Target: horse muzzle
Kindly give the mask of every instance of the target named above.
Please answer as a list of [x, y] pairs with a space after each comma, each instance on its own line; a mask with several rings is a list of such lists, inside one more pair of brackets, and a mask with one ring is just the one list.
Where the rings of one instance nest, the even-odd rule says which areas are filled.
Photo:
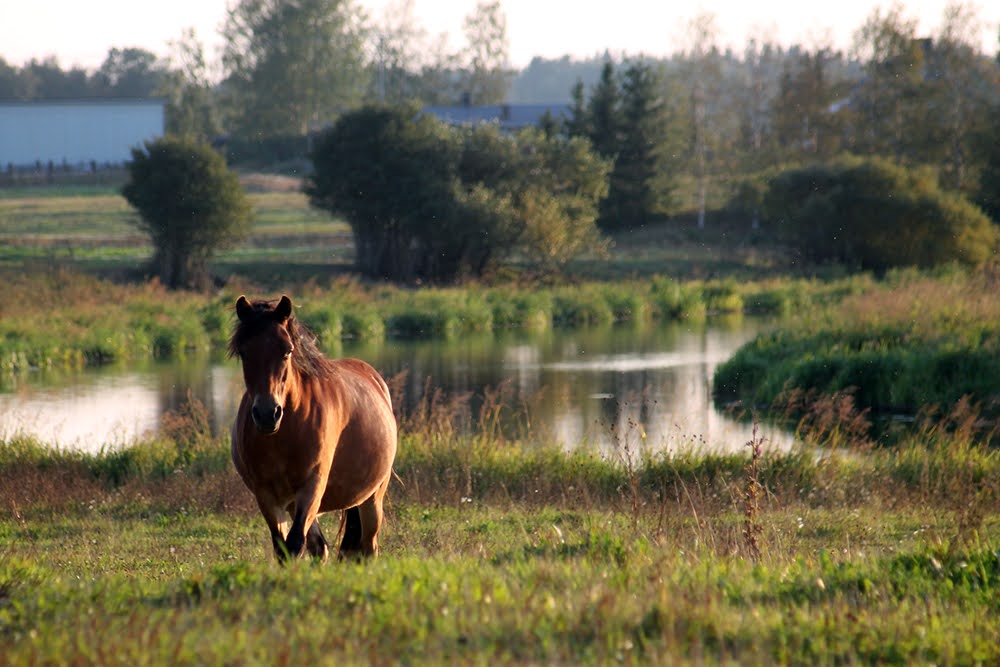
[[274, 401], [269, 399], [255, 399], [251, 409], [251, 416], [256, 427], [262, 434], [273, 434], [278, 430], [283, 414], [283, 409], [281, 405]]

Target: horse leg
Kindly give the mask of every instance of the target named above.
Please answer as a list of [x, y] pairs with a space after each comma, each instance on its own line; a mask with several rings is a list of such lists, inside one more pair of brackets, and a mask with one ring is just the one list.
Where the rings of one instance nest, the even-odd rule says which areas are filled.
[[328, 556], [329, 550], [328, 543], [321, 530], [319, 519], [315, 519], [310, 527], [306, 537], [306, 549], [311, 556], [321, 561], [326, 561]]
[[279, 517], [280, 510], [275, 511], [275, 509], [258, 499], [258, 505], [262, 515], [269, 529], [273, 549], [278, 562], [282, 565], [288, 556], [288, 552], [285, 539], [288, 532], [289, 524], [288, 519]]
[[384, 499], [391, 477], [390, 476], [377, 488], [374, 494], [358, 507], [361, 521], [360, 552], [365, 557], [377, 556], [379, 551], [377, 536], [384, 517], [383, 507]]
[[292, 525], [288, 532], [285, 542], [289, 555], [294, 558], [301, 556], [305, 553], [307, 544], [307, 534], [312, 532], [313, 525], [316, 521], [322, 497], [322, 491], [326, 486], [326, 475], [315, 474], [298, 493], [294, 502], [294, 511]]
[[359, 507], [357, 506], [343, 510], [341, 522], [341, 529], [342, 537], [338, 555], [338, 559], [342, 560], [357, 554], [360, 550], [361, 545], [362, 525]]

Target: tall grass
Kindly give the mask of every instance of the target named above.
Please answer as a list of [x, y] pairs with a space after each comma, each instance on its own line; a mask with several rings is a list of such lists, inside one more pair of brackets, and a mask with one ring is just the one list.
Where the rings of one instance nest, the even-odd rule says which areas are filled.
[[[634, 513], [666, 502], [728, 508], [755, 523], [766, 504], [807, 501], [818, 506], [857, 506], [877, 497], [884, 504], [943, 502], [955, 510], [970, 504], [991, 508], [1000, 504], [1000, 451], [987, 446], [990, 436], [977, 427], [977, 414], [965, 403], [944, 418], [924, 420], [893, 448], [868, 448], [865, 433], [840, 431], [836, 435], [810, 415], [798, 425], [802, 446], [787, 452], [770, 451], [757, 433], [744, 452], [720, 453], [691, 449], [675, 454], [662, 450], [651, 451], [634, 437], [622, 434], [617, 452], [605, 455], [585, 445], [569, 450], [539, 443], [531, 428], [530, 401], [512, 405], [510, 393], [501, 388], [479, 397], [482, 407], [473, 419], [469, 394], [447, 396], [438, 391], [425, 391], [420, 405], [400, 421], [400, 446], [395, 468], [404, 487], [393, 492], [416, 503], [521, 502], [536, 504], [582, 500], [586, 506], [623, 503]], [[34, 438], [14, 435], [0, 441], [0, 477], [6, 490], [27, 499], [33, 490], [12, 480], [22, 473], [40, 470], [55, 477], [84, 475], [112, 490], [129, 483], [158, 483], [180, 474], [188, 479], [227, 473], [230, 469], [227, 435], [213, 433], [207, 409], [190, 395], [187, 402], [164, 416], [160, 434], [127, 447], [106, 446], [94, 452], [54, 448]]]
[[[777, 314], [790, 310], [786, 296], [793, 287], [780, 282], [735, 284], [727, 282], [681, 283], [659, 278], [649, 281], [638, 280], [541, 288], [515, 286], [407, 289], [340, 279], [326, 289], [307, 283], [291, 293], [301, 319], [313, 329], [326, 349], [334, 354], [343, 339], [366, 340], [427, 338], [452, 339], [468, 334], [513, 329], [541, 332], [554, 327], [579, 327], [703, 318], [709, 314]], [[251, 297], [274, 297], [278, 294], [255, 295], [253, 285], [235, 283], [215, 296], [167, 291], [156, 284], [124, 285], [58, 269], [28, 274], [10, 274], [7, 284], [8, 296], [0, 306], [0, 368], [9, 372], [35, 367], [75, 366], [152, 358], [176, 358], [193, 349], [222, 349], [232, 323], [232, 304], [239, 293], [248, 292]], [[860, 281], [852, 278], [845, 284], [795, 281], [796, 309], [801, 311], [807, 303], [828, 301], [832, 294], [853, 289]]]
[[773, 453], [755, 439], [750, 453], [647, 456], [637, 463], [587, 452], [526, 446], [516, 433], [503, 432], [497, 412], [526, 410], [506, 403], [502, 391], [486, 398], [476, 433], [460, 429], [466, 397], [428, 396], [425, 407], [401, 424], [401, 442], [382, 535], [383, 556], [375, 562], [278, 567], [270, 560], [265, 528], [247, 491], [232, 470], [225, 441], [209, 431], [203, 408], [192, 402], [167, 417], [163, 436], [132, 448], [87, 454], [48, 449], [43, 443], [14, 438], [0, 442], [0, 632], [5, 664], [166, 664], [400, 661], [416, 664], [678, 663], [825, 664], [996, 663], [996, 605], [1000, 454], [983, 444], [968, 412], [926, 424], [900, 447], [820, 456], [812, 449]]
[[947, 410], [964, 397], [980, 405], [984, 415], [996, 416], [1000, 411], [1000, 329], [1000, 281], [997, 267], [992, 265], [973, 273], [952, 272], [936, 276], [906, 272], [890, 275], [884, 284], [786, 321], [780, 329], [759, 335], [717, 369], [714, 386], [719, 401], [739, 400], [750, 406], [778, 406], [807, 392], [831, 395], [850, 391], [857, 406], [877, 414], [899, 412], [913, 415], [932, 405]]

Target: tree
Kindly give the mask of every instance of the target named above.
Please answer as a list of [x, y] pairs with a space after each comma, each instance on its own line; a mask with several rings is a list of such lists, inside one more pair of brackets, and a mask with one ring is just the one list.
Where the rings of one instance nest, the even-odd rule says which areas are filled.
[[563, 121], [563, 131], [570, 137], [574, 137], [589, 138], [589, 124], [587, 110], [587, 102], [584, 83], [582, 79], [577, 79], [571, 90], [571, 104], [569, 114]]
[[351, 0], [240, 0], [229, 9], [223, 33], [224, 40], [223, 63], [226, 87], [231, 91], [236, 127], [238, 133], [257, 138], [306, 133], [327, 123], [340, 111], [354, 107], [368, 86], [364, 52], [365, 30], [361, 12]]
[[214, 252], [235, 242], [247, 234], [251, 217], [251, 207], [235, 173], [228, 169], [222, 156], [205, 144], [173, 137], [164, 137], [132, 150], [132, 161], [128, 164], [129, 180], [122, 189], [123, 196], [138, 212], [140, 217], [135, 224], [149, 235], [155, 249], [154, 268], [161, 281], [171, 289], [204, 286], [208, 280], [207, 266]]
[[385, 7], [381, 18], [370, 32], [371, 50], [374, 54], [373, 69], [369, 98], [380, 104], [398, 105], [418, 100], [429, 103], [443, 99], [452, 102], [454, 97], [450, 80], [443, 85], [444, 90], [430, 90], [422, 74], [426, 70], [433, 70], [440, 66], [447, 70], [448, 65], [441, 65], [441, 59], [447, 61], [450, 56], [444, 56], [438, 45], [429, 43], [427, 32], [420, 25], [415, 15], [414, 0], [393, 0]]
[[613, 63], [609, 60], [604, 63], [599, 81], [592, 89], [588, 106], [585, 126], [589, 133], [589, 138], [594, 148], [601, 157], [613, 160], [617, 155], [619, 147], [621, 120], [621, 95]]
[[209, 76], [202, 43], [197, 38], [192, 28], [184, 32], [178, 41], [172, 42], [171, 68], [166, 77], [162, 88], [167, 98], [166, 129], [168, 134], [190, 138], [199, 141], [210, 141], [222, 133], [221, 115]]
[[15, 97], [22, 100], [43, 99], [76, 99], [89, 97], [94, 94], [93, 83], [84, 70], [77, 68], [67, 71], [62, 70], [54, 56], [43, 60], [31, 59], [20, 70], [15, 83]]
[[901, 5], [896, 4], [883, 15], [881, 8], [876, 8], [855, 35], [855, 51], [864, 62], [865, 76], [859, 84], [854, 98], [859, 114], [859, 122], [855, 130], [856, 147], [863, 153], [890, 156], [899, 163], [915, 154], [914, 146], [920, 142], [916, 132], [925, 127], [923, 115], [925, 110], [921, 98], [924, 75], [925, 52], [922, 42], [916, 38], [916, 20], [903, 17]]
[[643, 59], [628, 62], [622, 74], [616, 74], [614, 64], [609, 60], [604, 64], [599, 81], [592, 88], [589, 100], [584, 96], [584, 84], [579, 79], [571, 92], [573, 103], [563, 128], [568, 136], [588, 139], [598, 155], [613, 165], [607, 197], [601, 203], [599, 225], [603, 230], [628, 229], [642, 226], [667, 211], [672, 186], [670, 178], [670, 158], [675, 153], [673, 125], [676, 118], [665, 97], [665, 84], [661, 67]]
[[[445, 126], [429, 116], [416, 117], [415, 109], [408, 107], [393, 108], [366, 107], [342, 115], [334, 125], [317, 137], [312, 156], [314, 170], [306, 189], [312, 206], [343, 216], [351, 227], [354, 238], [358, 268], [365, 276], [385, 280], [411, 281], [417, 279], [445, 281], [455, 278], [460, 271], [462, 238], [456, 237], [452, 248], [431, 248], [441, 243], [436, 231], [452, 228], [456, 211], [456, 165], [460, 148]], [[434, 256], [434, 249], [448, 256]]]
[[608, 175], [611, 165], [593, 151], [588, 140], [582, 137], [568, 138], [545, 134], [539, 130], [527, 129], [518, 136], [518, 145], [532, 149], [520, 151], [527, 163], [520, 170], [517, 192], [514, 199], [517, 214], [522, 224], [519, 247], [530, 262], [543, 274], [550, 275], [561, 273], [570, 261], [588, 253], [602, 254], [608, 245], [601, 236], [597, 223], [599, 204], [608, 193]]
[[115, 48], [110, 49], [95, 76], [98, 89], [102, 97], [135, 98], [147, 98], [153, 96], [160, 87], [166, 75], [166, 69], [159, 63], [156, 54], [142, 48], [130, 47], [121, 49]]
[[979, 53], [976, 46], [979, 24], [975, 11], [968, 5], [950, 3], [946, 8], [942, 27], [935, 39], [927, 48], [926, 96], [928, 112], [924, 118], [928, 126], [924, 134], [927, 139], [920, 161], [943, 164], [942, 180], [950, 188], [967, 191], [974, 187], [973, 164], [987, 158], [980, 153], [980, 147], [988, 147], [990, 143], [981, 141], [993, 123], [992, 107], [1000, 90], [1000, 75], [997, 68], [986, 56]]
[[828, 49], [822, 48], [812, 52], [795, 50], [785, 62], [779, 84], [779, 91], [773, 102], [771, 113], [773, 121], [775, 138], [784, 156], [796, 161], [812, 159], [828, 159], [840, 151], [840, 129], [835, 104], [838, 100], [839, 86], [831, 80], [829, 64], [834, 56]]
[[510, 85], [511, 74], [508, 69], [508, 40], [506, 32], [506, 18], [499, 0], [479, 0], [473, 13], [465, 17], [463, 26], [467, 44], [464, 54], [465, 71], [463, 89], [469, 103], [475, 105], [499, 104], [505, 101]]
[[[995, 126], [991, 133], [985, 135], [985, 144], [988, 148], [984, 166], [980, 178], [979, 190], [976, 196], [976, 201], [986, 214], [990, 216], [996, 225], [1000, 225], [1000, 126]], [[1000, 114], [1000, 105], [996, 106], [993, 118]]]
[[744, 60], [746, 72], [740, 105], [740, 124], [742, 149], [747, 159], [744, 166], [753, 169], [759, 169], [773, 159], [773, 127], [771, 122], [770, 105], [774, 96], [773, 85], [773, 73], [776, 68], [780, 48], [766, 40], [762, 42], [755, 38], [749, 38], [744, 50]]
[[669, 178], [663, 156], [669, 140], [669, 120], [662, 92], [662, 80], [657, 70], [647, 61], [637, 60], [628, 64], [622, 77], [620, 113], [618, 124], [618, 140], [610, 182], [610, 190], [602, 211], [601, 223], [602, 229], [634, 229], [647, 224], [665, 212], [670, 191]]
[[718, 32], [715, 16], [710, 13], [700, 13], [688, 23], [686, 38], [688, 42], [686, 53], [689, 62], [691, 138], [690, 154], [697, 183], [698, 228], [704, 228], [710, 167], [709, 160], [713, 138], [713, 126], [712, 109], [709, 102], [715, 95], [721, 74], [716, 43]]

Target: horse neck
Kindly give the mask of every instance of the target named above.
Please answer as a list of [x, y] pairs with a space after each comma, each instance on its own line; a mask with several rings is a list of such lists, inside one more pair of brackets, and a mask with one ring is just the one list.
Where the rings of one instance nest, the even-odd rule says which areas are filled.
[[304, 407], [308, 407], [309, 403], [315, 400], [314, 394], [317, 389], [317, 378], [310, 375], [304, 372], [293, 364], [290, 370], [286, 392], [286, 404], [290, 406], [293, 410], [299, 410]]

